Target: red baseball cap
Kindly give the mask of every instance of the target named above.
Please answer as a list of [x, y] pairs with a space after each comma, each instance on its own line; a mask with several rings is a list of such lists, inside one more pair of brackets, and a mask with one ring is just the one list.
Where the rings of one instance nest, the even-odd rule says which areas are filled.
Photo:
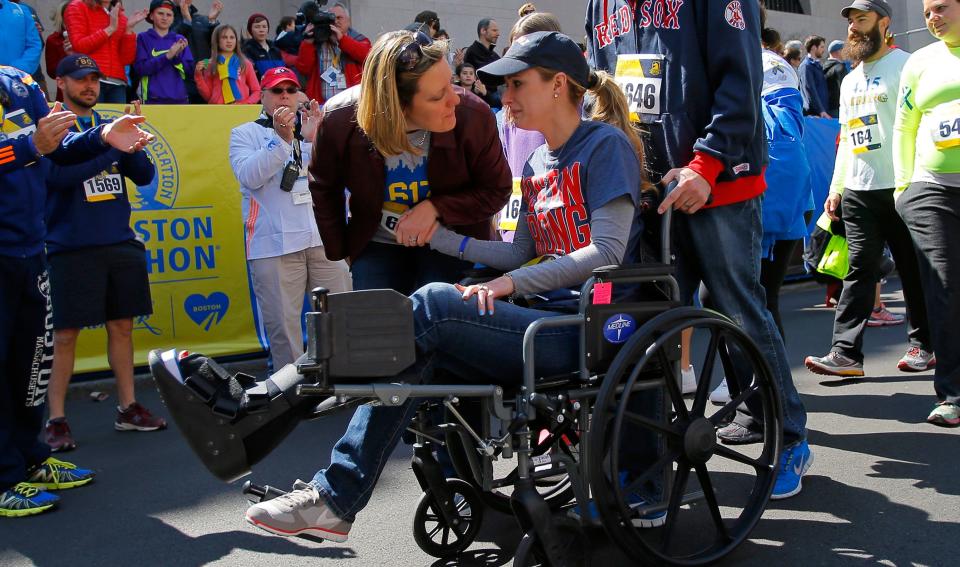
[[301, 86], [296, 74], [290, 69], [286, 67], [275, 67], [265, 72], [261, 80], [261, 89], [269, 89], [282, 82], [293, 82], [299, 89]]

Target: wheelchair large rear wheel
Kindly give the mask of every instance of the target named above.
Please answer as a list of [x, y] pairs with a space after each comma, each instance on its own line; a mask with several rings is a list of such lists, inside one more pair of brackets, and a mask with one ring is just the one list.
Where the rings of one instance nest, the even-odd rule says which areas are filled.
[[[746, 539], [762, 515], [771, 494], [782, 444], [780, 394], [771, 370], [755, 343], [734, 323], [716, 312], [680, 307], [664, 313], [645, 324], [626, 343], [607, 372], [594, 409], [590, 432], [590, 486], [603, 524], [611, 539], [626, 553], [651, 565], [705, 565], [721, 559]], [[763, 439], [758, 444], [733, 448], [719, 444], [715, 432], [737, 412], [749, 410]], [[680, 387], [678, 358], [681, 333], [689, 328], [695, 334], [691, 357], [700, 381], [692, 400], [684, 398]], [[721, 374], [727, 379], [733, 400], [718, 408], [708, 403], [711, 386], [718, 382]]]

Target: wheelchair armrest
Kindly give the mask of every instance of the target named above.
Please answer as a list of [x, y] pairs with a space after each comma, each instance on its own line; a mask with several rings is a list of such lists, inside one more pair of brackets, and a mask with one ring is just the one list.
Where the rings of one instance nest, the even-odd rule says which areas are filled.
[[600, 281], [636, 280], [643, 279], [673, 276], [676, 271], [675, 266], [669, 264], [655, 263], [647, 263], [645, 264], [611, 265], [598, 268], [594, 270], [593, 276]]

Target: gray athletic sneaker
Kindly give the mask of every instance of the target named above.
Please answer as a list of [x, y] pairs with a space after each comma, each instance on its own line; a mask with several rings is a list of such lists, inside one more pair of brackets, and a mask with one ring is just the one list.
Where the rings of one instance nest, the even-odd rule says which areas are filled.
[[282, 496], [253, 505], [246, 511], [246, 520], [251, 524], [270, 533], [281, 536], [309, 536], [340, 543], [345, 542], [352, 524], [337, 517], [322, 499], [314, 485], [298, 480], [293, 485], [294, 490]]
[[831, 351], [826, 355], [822, 357], [808, 356], [805, 360], [805, 366], [812, 372], [817, 374], [844, 377], [860, 377], [864, 376], [863, 363], [852, 359], [835, 351]]

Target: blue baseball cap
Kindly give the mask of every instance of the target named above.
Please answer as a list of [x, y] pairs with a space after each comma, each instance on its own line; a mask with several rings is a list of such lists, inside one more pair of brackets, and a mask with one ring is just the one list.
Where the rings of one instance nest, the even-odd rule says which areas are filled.
[[56, 69], [56, 73], [57, 77], [69, 77], [75, 79], [79, 79], [94, 73], [102, 78], [102, 73], [93, 58], [87, 55], [79, 54], [72, 54], [61, 60]]
[[833, 53], [840, 50], [844, 49], [844, 42], [840, 40], [834, 40], [829, 44], [828, 49], [828, 53]]
[[586, 60], [577, 43], [567, 36], [558, 32], [536, 32], [516, 38], [504, 56], [478, 70], [479, 73], [497, 77], [501, 77], [516, 74], [535, 67], [540, 67], [564, 73], [583, 87], [589, 87], [590, 70]]

